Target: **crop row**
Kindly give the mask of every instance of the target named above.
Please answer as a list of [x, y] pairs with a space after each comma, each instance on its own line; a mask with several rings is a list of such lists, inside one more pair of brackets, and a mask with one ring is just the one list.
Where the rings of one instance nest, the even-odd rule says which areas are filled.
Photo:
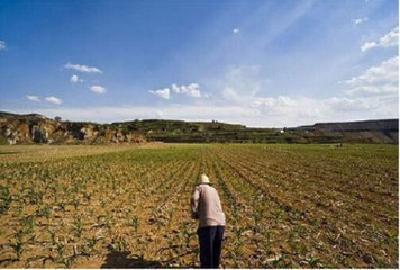
[[398, 208], [398, 176], [397, 153], [390, 146], [346, 146], [339, 149], [326, 145], [315, 146], [289, 145], [164, 145], [160, 147], [103, 149], [97, 146], [94, 152], [77, 150], [64, 154], [56, 149], [67, 149], [63, 146], [53, 146], [48, 159], [41, 148], [32, 149], [28, 156], [19, 160], [14, 152], [9, 160], [2, 157], [0, 165], [0, 267], [10, 268], [39, 267], [198, 267], [197, 221], [191, 219], [189, 208], [190, 196], [202, 172], [208, 173], [212, 184], [219, 192], [227, 220], [221, 265], [225, 267], [398, 267]]

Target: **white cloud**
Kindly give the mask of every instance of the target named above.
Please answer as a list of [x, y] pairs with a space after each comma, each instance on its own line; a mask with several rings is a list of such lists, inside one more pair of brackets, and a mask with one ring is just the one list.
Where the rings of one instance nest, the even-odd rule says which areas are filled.
[[370, 42], [365, 42], [361, 47], [361, 51], [364, 52], [375, 47], [387, 47], [394, 46], [398, 45], [399, 33], [399, 27], [396, 27], [393, 29], [388, 33], [380, 38], [379, 41], [375, 42], [374, 41]]
[[63, 101], [59, 98], [52, 96], [48, 97], [46, 97], [45, 100], [50, 103], [55, 105], [59, 105], [62, 104]]
[[209, 97], [209, 95], [205, 95], [203, 96], [201, 92], [199, 83], [190, 83], [187, 85], [178, 85], [174, 83], [173, 83], [170, 88], [165, 88], [154, 90], [149, 90], [149, 92], [161, 98], [168, 99], [172, 98], [171, 97], [172, 92], [173, 93], [178, 95], [181, 94], [194, 98]]
[[[378, 118], [393, 118], [398, 116], [398, 105], [397, 98], [377, 97], [358, 97], [354, 98], [342, 97], [317, 98], [303, 97], [294, 97], [280, 96], [255, 100], [255, 107], [261, 110], [264, 117], [278, 126], [295, 126], [303, 124], [310, 124], [318, 122], [325, 122], [348, 121]], [[278, 125], [280, 121], [282, 124]]]
[[161, 110], [156, 110], [155, 113], [157, 117], [157, 118], [161, 118], [162, 119], [164, 115], [164, 112]]
[[391, 58], [375, 66], [371, 67], [365, 71], [360, 75], [344, 82], [349, 88], [346, 93], [353, 96], [358, 95], [392, 95], [398, 93], [399, 59], [398, 55]]
[[280, 107], [284, 107], [293, 106], [297, 105], [297, 104], [296, 100], [290, 97], [286, 96], [279, 96], [277, 97], [255, 98], [253, 100], [253, 102], [254, 106], [275, 107], [279, 106]]
[[234, 34], [237, 34], [241, 31], [237, 28], [234, 28], [233, 31]]
[[367, 17], [362, 17], [364, 18], [359, 18], [353, 19], [353, 23], [356, 25], [362, 24], [363, 23], [369, 20], [368, 19]]
[[99, 69], [95, 67], [91, 67], [86, 65], [76, 64], [68, 63], [63, 66], [67, 69], [70, 69], [82, 72], [93, 73], [101, 73], [103, 72]]
[[70, 82], [74, 83], [83, 82], [83, 80], [79, 78], [81, 77], [77, 76], [79, 75], [73, 74], [70, 79]]
[[[109, 122], [122, 121], [137, 118], [155, 118], [182, 119], [188, 121], [209, 121], [214, 118], [221, 122], [245, 124], [249, 126], [270, 127], [296, 126], [321, 122], [351, 121], [365, 119], [392, 118], [398, 116], [398, 94], [391, 89], [389, 94], [384, 93], [377, 95], [354, 93], [350, 90], [358, 88], [365, 90], [367, 86], [383, 90], [382, 85], [389, 87], [395, 87], [395, 78], [398, 72], [396, 65], [399, 57], [394, 57], [374, 67], [367, 70], [359, 76], [343, 82], [347, 89], [346, 95], [323, 98], [300, 96], [262, 96], [270, 85], [270, 80], [263, 74], [260, 66], [239, 66], [228, 69], [222, 81], [217, 83], [216, 88], [222, 90], [219, 97], [204, 103], [199, 103], [188, 105], [181, 105], [173, 104], [162, 106], [122, 106], [82, 108], [46, 108], [38, 112], [51, 116], [61, 115], [65, 118], [77, 121], [88, 121]], [[174, 83], [170, 88], [164, 88], [148, 91], [161, 98], [170, 99], [172, 95], [189, 94], [193, 95], [193, 90], [201, 89], [197, 83], [180, 86]], [[201, 97], [206, 96], [202, 92]]]
[[178, 86], [176, 84], [172, 84], [172, 86], [171, 88], [174, 93], [179, 94], [185, 94], [191, 97], [198, 98], [202, 97], [201, 96], [200, 85], [197, 83], [189, 83], [191, 84]]
[[40, 102], [40, 98], [38, 96], [34, 96], [28, 95], [25, 97], [29, 100], [37, 102]]
[[[170, 105], [168, 106], [155, 107], [151, 106], [122, 106], [100, 107], [83, 107], [61, 108], [42, 108], [35, 111], [50, 117], [59, 115], [66, 119], [69, 119], [75, 121], [87, 121], [108, 122], [130, 120], [137, 118], [141, 119], [154, 118], [183, 119], [189, 121], [210, 121], [213, 119], [218, 119], [232, 123], [238, 123], [239, 118], [243, 123], [245, 119], [253, 119], [261, 117], [259, 109], [237, 106], [223, 106], [219, 107], [210, 105], [201, 106], [189, 105]], [[27, 112], [29, 110], [9, 110], [21, 113]]]
[[279, 97], [256, 98], [254, 100], [254, 107], [257, 107], [267, 109], [270, 114], [288, 115], [288, 117], [292, 117], [295, 115], [302, 115], [307, 117], [319, 115], [325, 117], [330, 114], [332, 116], [339, 111], [350, 111], [366, 109], [370, 109], [373, 103], [365, 102], [367, 98], [356, 98], [336, 97], [322, 98], [322, 99], [306, 97], [300, 97], [278, 96]]
[[164, 99], [170, 99], [170, 92], [171, 92], [169, 88], [163, 88], [165, 89], [150, 90], [148, 91], [154, 95]]
[[7, 48], [6, 43], [4, 41], [0, 41], [0, 51], [8, 49]]
[[[336, 96], [325, 98], [298, 96], [268, 96], [260, 97], [270, 85], [270, 80], [265, 78], [261, 72], [261, 66], [239, 66], [228, 69], [224, 78], [217, 86], [221, 90], [221, 98], [209, 102], [190, 105], [140, 106], [118, 106], [108, 107], [43, 109], [38, 112], [51, 116], [61, 115], [65, 118], [77, 121], [88, 121], [109, 122], [122, 121], [137, 118], [157, 118], [180, 119], [188, 121], [209, 121], [214, 118], [221, 122], [245, 124], [249, 126], [272, 127], [294, 126], [324, 122], [351, 121], [365, 119], [392, 118], [398, 116], [398, 99], [396, 89], [396, 79], [398, 72], [397, 64], [398, 60], [397, 56], [370, 68], [360, 75], [342, 83], [348, 88], [345, 96]], [[193, 90], [200, 89], [198, 84], [194, 83], [181, 86], [174, 84], [169, 88], [148, 91], [161, 98], [170, 99], [172, 94], [186, 94], [193, 95]], [[378, 95], [367, 92], [372, 87], [383, 92]], [[382, 85], [390, 89], [388, 93]], [[201, 93], [202, 98], [206, 95]]]
[[[112, 122], [130, 120], [137, 118], [143, 119], [153, 118], [182, 119], [188, 121], [209, 121], [214, 118], [221, 122], [245, 124], [249, 126], [273, 127], [295, 126], [320, 122], [349, 121], [368, 119], [391, 118], [398, 117], [398, 103], [397, 98], [387, 97], [359, 97], [353, 98], [333, 97], [321, 99], [317, 98], [281, 96], [277, 97], [255, 98], [252, 104], [223, 105], [215, 106], [214, 104], [194, 105], [143, 106], [126, 106], [92, 107], [54, 108], [42, 108], [35, 111], [50, 117], [58, 116], [75, 121], [81, 121]], [[18, 113], [32, 113], [28, 110], [17, 110]]]
[[106, 88], [102, 87], [103, 86], [93, 85], [95, 86], [91, 86], [90, 89], [93, 92], [98, 94], [102, 94], [106, 92]]
[[378, 45], [374, 42], [365, 42], [361, 47], [361, 51], [364, 52], [368, 50], [377, 46]]

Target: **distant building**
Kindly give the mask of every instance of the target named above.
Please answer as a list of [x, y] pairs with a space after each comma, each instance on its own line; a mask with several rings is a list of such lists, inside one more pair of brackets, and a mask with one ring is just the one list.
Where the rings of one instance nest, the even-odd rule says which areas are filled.
[[54, 121], [61, 122], [62, 121], [62, 117], [58, 116], [57, 115], [54, 119], [56, 120]]

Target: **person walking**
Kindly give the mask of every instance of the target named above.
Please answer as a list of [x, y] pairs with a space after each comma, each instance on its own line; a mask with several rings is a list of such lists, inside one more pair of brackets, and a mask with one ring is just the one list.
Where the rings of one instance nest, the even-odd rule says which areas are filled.
[[224, 233], [225, 223], [226, 225], [225, 215], [222, 210], [219, 196], [217, 190], [209, 185], [210, 181], [206, 174], [202, 173], [200, 179], [200, 185], [195, 188], [191, 198], [191, 205], [192, 217], [199, 220], [198, 232], [200, 248], [200, 268], [219, 268], [221, 250]]

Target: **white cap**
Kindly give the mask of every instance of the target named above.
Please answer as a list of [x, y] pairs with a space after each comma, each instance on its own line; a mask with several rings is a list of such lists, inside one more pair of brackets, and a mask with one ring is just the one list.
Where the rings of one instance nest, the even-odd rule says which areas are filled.
[[201, 177], [201, 183], [209, 183], [210, 181], [206, 174], [204, 173], [202, 173], [200, 179]]

